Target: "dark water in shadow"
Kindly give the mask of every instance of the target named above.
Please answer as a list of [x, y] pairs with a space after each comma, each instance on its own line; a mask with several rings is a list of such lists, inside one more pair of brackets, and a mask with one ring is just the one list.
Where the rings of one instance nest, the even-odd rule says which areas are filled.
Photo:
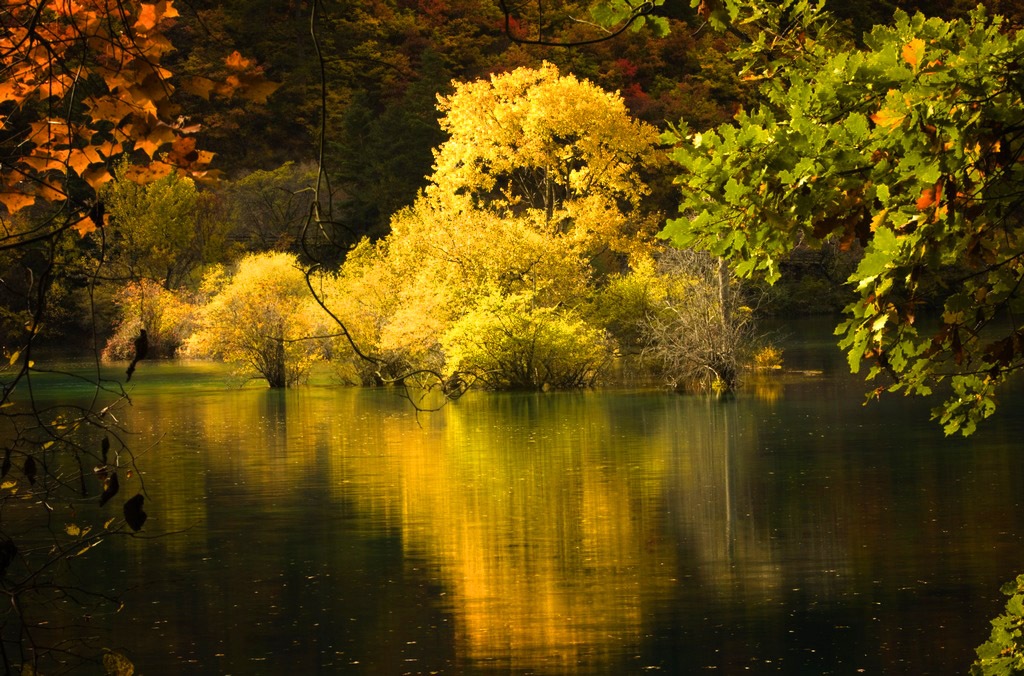
[[1003, 602], [997, 588], [1024, 570], [1024, 494], [1019, 453], [1024, 426], [1017, 394], [1002, 402], [999, 416], [969, 440], [945, 439], [921, 402], [895, 399], [864, 407], [861, 382], [843, 373], [842, 357], [824, 342], [786, 352], [790, 369], [823, 373], [778, 375], [727, 401], [644, 392], [470, 395], [437, 413], [418, 415], [393, 393], [313, 387], [289, 392], [225, 388], [219, 370], [152, 363], [137, 372], [132, 407], [122, 414], [141, 457], [148, 511], [147, 540], [114, 539], [89, 553], [89, 567], [115, 587], [130, 587], [123, 611], [93, 620], [106, 645], [124, 651], [142, 674], [661, 673], [944, 674], [965, 672]]

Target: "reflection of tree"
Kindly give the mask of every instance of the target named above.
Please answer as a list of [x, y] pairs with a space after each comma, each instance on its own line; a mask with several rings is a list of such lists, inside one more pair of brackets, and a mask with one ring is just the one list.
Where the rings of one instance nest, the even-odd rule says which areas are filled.
[[[654, 395], [471, 395], [440, 412], [415, 419], [400, 399], [381, 391], [311, 389], [302, 391], [245, 390], [230, 395], [148, 397], [144, 418], [195, 420], [185, 437], [194, 447], [176, 469], [154, 465], [154, 482], [180, 471], [228, 482], [224, 499], [244, 506], [255, 537], [265, 544], [259, 555], [287, 559], [290, 544], [311, 532], [279, 532], [279, 525], [308, 518], [311, 502], [327, 500], [315, 513], [345, 515], [354, 531], [399, 541], [408, 567], [426, 564], [444, 591], [445, 610], [453, 615], [457, 659], [515, 670], [607, 662], [626, 645], [640, 645], [655, 628], [660, 607], [699, 594], [748, 594], [752, 588], [777, 599], [792, 581], [785, 563], [795, 547], [803, 548], [820, 568], [844, 570], [845, 544], [832, 527], [833, 509], [793, 497], [789, 503], [767, 489], [759, 449], [759, 425], [747, 402]], [[167, 529], [197, 526], [215, 533], [225, 515], [207, 510], [207, 484], [203, 480], [160, 485], [162, 523]], [[201, 551], [189, 551], [183, 541], [171, 537], [152, 546], [167, 548], [165, 561], [185, 571], [196, 556], [224, 556], [202, 539]], [[227, 600], [247, 593], [245, 585], [233, 583], [222, 592]], [[792, 541], [775, 537], [777, 529], [794, 534]], [[786, 514], [784, 523], [767, 512]], [[144, 431], [159, 436], [159, 426]]]
[[[394, 622], [373, 624], [384, 607], [418, 626], [425, 611], [451, 616], [454, 658], [460, 663], [519, 671], [616, 663], [626, 645], [645, 651], [645, 636], [658, 634], [665, 612], [682, 612], [700, 602], [736, 598], [782, 623], [788, 608], [804, 608], [793, 590], [842, 609], [851, 578], [879, 579], [888, 551], [942, 536], [927, 529], [911, 539], [883, 511], [898, 501], [921, 512], [937, 506], [920, 502], [920, 489], [897, 499], [908, 480], [877, 466], [856, 463], [854, 452], [815, 452], [799, 423], [792, 429], [764, 421], [767, 408], [749, 399], [725, 400], [629, 394], [470, 395], [442, 411], [416, 420], [402, 400], [383, 391], [310, 389], [301, 391], [243, 390], [239, 392], [143, 397], [133, 409], [133, 427], [158, 437], [169, 421], [192, 421], [179, 439], [166, 439], [149, 461], [163, 530], [194, 527], [187, 537], [158, 539], [149, 546], [162, 551], [161, 570], [173, 577], [191, 575], [197, 560], [244, 561], [260, 582], [236, 579], [221, 570], [209, 603], [226, 609], [257, 594], [269, 613], [310, 600], [313, 583], [326, 600], [349, 593], [354, 578], [373, 586], [374, 575], [429, 581], [440, 592], [422, 597], [418, 611], [397, 597], [366, 599], [358, 630], [373, 646], [396, 640]], [[299, 550], [332, 562], [333, 580], [309, 583], [292, 562]], [[740, 649], [755, 629], [736, 626], [736, 637], [704, 632]], [[371, 547], [392, 546], [387, 571], [381, 571]], [[829, 476], [859, 477], [865, 493], [851, 493], [856, 480], [830, 486]], [[931, 495], [940, 483], [934, 475], [912, 478]], [[162, 454], [183, 440], [188, 446], [165, 465]], [[250, 629], [243, 646], [258, 645], [259, 630]], [[847, 515], [857, 510], [861, 516], [856, 530]], [[228, 522], [239, 535], [224, 539]]]
[[657, 476], [630, 471], [633, 464], [647, 459], [608, 449], [610, 419], [603, 408], [587, 407], [585, 397], [530, 397], [474, 400], [446, 410], [441, 445], [406, 446], [402, 462], [405, 535], [411, 547], [422, 548], [437, 561], [448, 587], [458, 622], [459, 654], [471, 662], [520, 669], [603, 662], [607, 654], [642, 633], [643, 603], [670, 584], [672, 552], [660, 544], [655, 521], [641, 517], [657, 505]]
[[[147, 485], [154, 495], [154, 532], [191, 528], [179, 536], [129, 544], [131, 563], [117, 567], [175, 582], [175, 613], [194, 612], [193, 623], [137, 639], [185, 655], [218, 651], [247, 660], [293, 630], [275, 624], [281, 617], [305, 628], [320, 620], [319, 648], [358, 650], [383, 673], [399, 673], [410, 654], [427, 654], [455, 671], [492, 667], [513, 672], [615, 668], [629, 649], [652, 660], [698, 656], [732, 673], [755, 652], [768, 657], [792, 650], [790, 628], [819, 651], [820, 664], [881, 641], [900, 647], [900, 659], [925, 648], [907, 644], [907, 622], [957, 627], [950, 595], [959, 614], [985, 605], [976, 590], [991, 588], [992, 552], [975, 547], [982, 540], [1013, 549], [1018, 522], [1002, 520], [1003, 506], [1019, 498], [1011, 450], [945, 454], [942, 461], [924, 463], [871, 447], [879, 442], [871, 429], [839, 422], [862, 412], [859, 400], [838, 406], [821, 385], [787, 388], [785, 410], [744, 397], [728, 400], [636, 394], [483, 395], [474, 392], [438, 413], [416, 417], [403, 400], [384, 390], [218, 390], [193, 394], [156, 384], [161, 393], [137, 397], [126, 422], [135, 431], [164, 440], [146, 459]], [[875, 600], [906, 584], [906, 608], [875, 616]], [[996, 484], [979, 488], [972, 471], [992, 462], [1006, 463]], [[956, 589], [926, 588], [929, 565], [942, 580], [970, 571]], [[860, 633], [839, 647], [832, 644], [837, 623]], [[949, 532], [950, 523], [964, 523], [981, 533]], [[163, 365], [152, 365], [140, 388], [159, 376]], [[296, 658], [303, 667], [323, 657], [313, 653]], [[798, 631], [812, 624], [823, 626], [814, 637]], [[439, 646], [423, 645], [428, 632]], [[195, 636], [212, 637], [197, 648]]]
[[751, 476], [752, 455], [756, 452], [756, 430], [752, 419], [737, 409], [736, 401], [704, 398], [677, 401], [677, 414], [667, 418], [664, 442], [673, 464], [666, 479], [670, 486], [667, 495], [670, 514], [676, 515], [670, 529], [680, 529], [679, 539], [690, 544], [698, 567], [697, 576], [703, 583], [729, 590], [740, 579], [768, 590], [777, 589], [781, 581], [774, 559], [762, 496], [755, 494], [756, 478]]

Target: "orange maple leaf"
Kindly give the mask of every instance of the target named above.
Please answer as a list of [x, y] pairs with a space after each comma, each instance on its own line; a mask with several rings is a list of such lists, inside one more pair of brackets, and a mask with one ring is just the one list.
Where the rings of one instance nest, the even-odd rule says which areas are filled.
[[0, 204], [4, 205], [8, 212], [12, 214], [22, 209], [31, 205], [35, 202], [35, 196], [19, 192], [0, 192]]
[[149, 31], [155, 27], [158, 19], [157, 14], [157, 9], [155, 4], [148, 4], [142, 3], [139, 16], [135, 24], [134, 29], [142, 31]]
[[100, 186], [109, 181], [112, 180], [113, 176], [107, 167], [102, 165], [93, 165], [82, 171], [81, 176], [94, 190], [98, 190]]
[[199, 153], [196, 149], [196, 140], [192, 137], [179, 137], [173, 142], [171, 150], [166, 159], [181, 167], [186, 167], [199, 159]]
[[941, 179], [935, 183], [933, 187], [925, 188], [917, 200], [916, 204], [918, 211], [924, 211], [940, 202], [942, 194], [943, 185]]
[[90, 218], [86, 217], [81, 220], [72, 226], [73, 229], [77, 231], [80, 236], [84, 237], [97, 230], [97, 227]]
[[59, 201], [68, 197], [67, 192], [60, 188], [44, 181], [40, 181], [36, 189], [39, 197], [44, 200], [51, 202]]
[[0, 100], [12, 102], [18, 106], [28, 95], [30, 90], [22, 83], [16, 80], [9, 80], [4, 82], [0, 82]]
[[935, 201], [934, 192], [932, 188], [925, 188], [916, 202], [916, 206], [919, 211], [924, 211], [930, 207]]
[[170, 0], [163, 0], [152, 4], [142, 3], [139, 15], [135, 25], [136, 30], [145, 32], [153, 29], [162, 21], [179, 16], [179, 14]]

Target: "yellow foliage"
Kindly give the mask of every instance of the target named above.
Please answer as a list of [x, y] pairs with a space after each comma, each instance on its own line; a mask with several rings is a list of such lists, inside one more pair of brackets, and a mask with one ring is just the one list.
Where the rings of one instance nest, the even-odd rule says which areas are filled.
[[762, 370], [774, 370], [781, 369], [783, 361], [782, 354], [782, 350], [772, 345], [768, 345], [755, 352], [753, 356], [753, 364], [755, 369]]
[[146, 329], [148, 333], [149, 354], [153, 356], [171, 356], [182, 342], [195, 329], [194, 316], [196, 311], [189, 293], [173, 292], [146, 278], [135, 282], [130, 282], [122, 286], [115, 292], [113, 300], [118, 312], [118, 318], [115, 330], [104, 348], [103, 358], [107, 360], [130, 360], [135, 354], [134, 341], [139, 334], [140, 329]]
[[[462, 368], [472, 331], [483, 326], [494, 328], [495, 316], [517, 317], [525, 331], [546, 311], [542, 324], [556, 327], [575, 338], [551, 342], [560, 349], [579, 353], [578, 339], [608, 350], [603, 332], [566, 319], [592, 297], [602, 274], [622, 268], [624, 260], [641, 260], [652, 247], [651, 236], [660, 218], [640, 207], [649, 190], [639, 172], [662, 161], [654, 128], [631, 119], [621, 98], [545, 64], [539, 69], [522, 68], [484, 80], [456, 85], [453, 95], [439, 98], [441, 126], [451, 137], [435, 151], [435, 170], [426, 189], [412, 206], [393, 215], [390, 236], [376, 245], [364, 243], [352, 251], [339, 275], [333, 279], [326, 303], [354, 335], [388, 363], [450, 371]], [[530, 298], [528, 314], [509, 309], [520, 306], [523, 298]]]
[[587, 324], [572, 311], [538, 306], [530, 293], [507, 295], [495, 293], [481, 299], [473, 308], [462, 316], [442, 338], [449, 360], [448, 369], [451, 373], [471, 372], [493, 387], [518, 389], [577, 388], [592, 385], [611, 355], [608, 340], [603, 331]]
[[293, 385], [304, 379], [312, 365], [324, 357], [324, 336], [332, 330], [327, 316], [309, 294], [305, 276], [294, 255], [279, 252], [248, 255], [239, 262], [229, 281], [221, 281], [222, 270], [212, 271], [214, 279], [204, 283], [204, 289], [219, 289], [199, 312], [199, 329], [189, 337], [181, 349], [182, 355], [200, 358], [217, 358], [238, 364], [244, 371], [254, 372], [266, 378], [272, 386]]
[[523, 199], [532, 199], [524, 186], [514, 184], [512, 175], [533, 169], [545, 170], [545, 177], [560, 186], [570, 199], [597, 193], [618, 197], [634, 204], [648, 191], [638, 177], [637, 168], [660, 161], [654, 149], [658, 132], [652, 127], [630, 118], [621, 97], [571, 75], [561, 76], [556, 67], [546, 62], [539, 69], [521, 68], [483, 80], [457, 85], [454, 94], [439, 98], [439, 108], [444, 115], [441, 127], [452, 136], [436, 153], [434, 182], [442, 191], [465, 189], [487, 192], [496, 186]]

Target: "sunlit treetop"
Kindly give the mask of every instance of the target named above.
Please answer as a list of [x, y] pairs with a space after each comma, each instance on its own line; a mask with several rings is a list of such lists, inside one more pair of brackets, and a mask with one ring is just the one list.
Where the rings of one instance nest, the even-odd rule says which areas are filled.
[[606, 231], [604, 245], [626, 246], [616, 240], [632, 230], [643, 229], [642, 200], [650, 193], [642, 172], [664, 162], [657, 148], [657, 131], [651, 126], [631, 118], [621, 97], [571, 75], [561, 75], [553, 64], [543, 64], [539, 69], [522, 68], [486, 79], [458, 85], [453, 95], [438, 97], [442, 128], [450, 137], [435, 152], [435, 164], [427, 196], [435, 200], [454, 193], [470, 197], [476, 207], [509, 216], [519, 216], [531, 211], [553, 223], [561, 220], [564, 228], [614, 224], [617, 232]]
[[677, 144], [672, 157], [681, 166], [682, 218], [671, 221], [662, 234], [679, 246], [705, 248], [732, 261], [740, 273], [778, 279], [780, 261], [798, 244], [815, 246], [828, 239], [864, 249], [864, 256], [849, 282], [859, 294], [838, 331], [854, 371], [867, 361], [871, 366], [868, 377], [879, 383], [873, 394], [889, 391], [927, 395], [939, 384], [947, 400], [935, 413], [947, 432], [969, 433], [995, 409], [996, 387], [1024, 365], [1024, 331], [1018, 327], [1024, 271], [1024, 195], [1019, 188], [1024, 180], [1024, 38], [978, 8], [967, 20], [949, 21], [897, 13], [893, 25], [875, 27], [859, 49], [830, 32], [834, 23], [821, 7], [802, 0], [792, 0], [772, 6], [730, 0], [710, 9], [709, 17], [731, 25], [750, 39], [736, 54], [746, 78], [760, 84], [761, 106], [739, 113], [734, 123], [699, 132], [682, 127], [665, 138]]
[[[133, 173], [137, 180], [157, 179], [177, 169], [201, 178], [208, 175], [212, 154], [197, 148], [192, 134], [199, 127], [180, 116], [171, 99], [174, 89], [162, 60], [172, 47], [165, 33], [179, 14], [170, 0], [148, 3], [135, 0], [33, 0], [5, 5], [0, 16], [0, 202], [10, 214], [39, 201], [65, 201], [73, 207], [67, 213], [87, 213], [92, 193], [112, 176], [113, 159], [127, 154], [135, 166]], [[225, 64], [238, 75], [215, 91], [224, 94], [244, 93], [246, 85], [253, 85], [256, 97], [269, 93], [253, 64], [236, 53], [227, 57]], [[103, 221], [95, 216], [74, 222], [83, 234]]]

